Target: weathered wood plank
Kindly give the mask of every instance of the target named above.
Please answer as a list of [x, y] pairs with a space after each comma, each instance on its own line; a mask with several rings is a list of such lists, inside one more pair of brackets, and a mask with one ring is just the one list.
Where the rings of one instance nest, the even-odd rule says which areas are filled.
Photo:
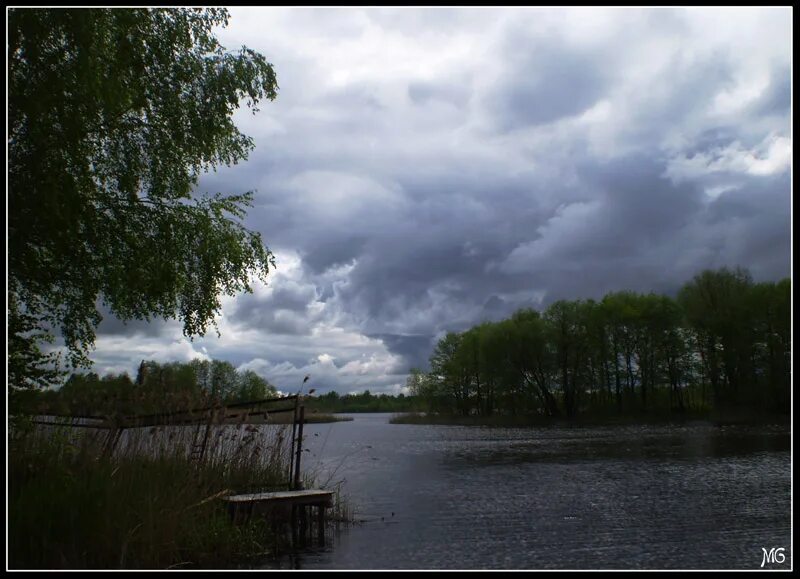
[[318, 490], [302, 490], [300, 491], [282, 491], [233, 495], [226, 496], [222, 499], [230, 503], [242, 504], [272, 502], [285, 502], [297, 504], [321, 504], [325, 506], [332, 506], [334, 491]]
[[306, 509], [316, 507], [322, 514], [319, 519], [324, 529], [324, 511], [333, 506], [333, 491], [317, 490], [304, 490], [300, 491], [284, 491], [231, 495], [222, 498], [227, 503], [229, 512], [235, 522], [241, 523], [256, 515], [269, 516], [274, 519], [286, 518], [292, 521], [293, 531], [297, 530], [294, 524], [299, 522], [303, 533], [306, 529]]

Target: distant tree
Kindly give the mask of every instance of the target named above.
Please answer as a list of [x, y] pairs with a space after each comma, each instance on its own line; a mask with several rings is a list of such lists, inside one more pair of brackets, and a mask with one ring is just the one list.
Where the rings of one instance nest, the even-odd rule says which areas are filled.
[[236, 380], [236, 387], [233, 395], [228, 397], [228, 402], [241, 402], [259, 400], [277, 395], [277, 389], [266, 380], [251, 370], [246, 370], [238, 373]]
[[[683, 287], [676, 300], [669, 296], [621, 291], [608, 294], [599, 303], [593, 300], [555, 301], [542, 314], [532, 309], [520, 309], [508, 319], [493, 323], [483, 322], [462, 333], [447, 333], [437, 344], [430, 358], [431, 370], [427, 375], [413, 369], [406, 386], [426, 410], [453, 414], [564, 415], [569, 419], [585, 415], [605, 416], [616, 406], [616, 414], [658, 414], [716, 411], [734, 407], [747, 412], [789, 413], [791, 398], [791, 280], [755, 284], [746, 270], [724, 268], [700, 273]], [[712, 387], [711, 400], [706, 393], [706, 382]]]
[[484, 384], [492, 399], [491, 411], [498, 409], [514, 415], [528, 412], [555, 415], [559, 413], [552, 388], [551, 356], [547, 348], [544, 323], [539, 312], [531, 309], [521, 309], [514, 313], [510, 319], [491, 324], [480, 324], [484, 338], [481, 345], [483, 365], [485, 371]]
[[440, 395], [443, 401], [447, 400], [451, 406], [448, 410], [453, 413], [468, 414], [469, 410], [469, 387], [470, 383], [469, 370], [465, 365], [465, 355], [461, 346], [463, 335], [456, 332], [448, 332], [437, 344], [430, 358], [431, 371], [430, 376], [434, 390]]
[[253, 273], [263, 280], [274, 260], [258, 234], [240, 224], [253, 194], [197, 196], [192, 193], [202, 172], [245, 159], [254, 142], [235, 127], [231, 117], [243, 98], [254, 111], [261, 100], [276, 98], [277, 84], [273, 67], [259, 54], [245, 47], [234, 53], [224, 50], [211, 31], [227, 24], [228, 12], [220, 9], [12, 9], [8, 11], [8, 277], [11, 380], [15, 386], [48, 383], [34, 345], [60, 331], [69, 350], [69, 363], [86, 366], [99, 321], [98, 300], [120, 319], [180, 318], [186, 336], [203, 334], [220, 308], [220, 295], [249, 291]]
[[[791, 283], [788, 278], [776, 283], [768, 282], [756, 284], [752, 289], [749, 306], [754, 314], [754, 328], [756, 339], [754, 346], [754, 359], [757, 369], [757, 379], [762, 385], [763, 393], [768, 395], [772, 409], [786, 412], [790, 408], [791, 366]], [[764, 396], [759, 396], [755, 399], [761, 400]]]
[[639, 315], [639, 300], [637, 294], [627, 291], [608, 293], [601, 301], [601, 305], [608, 328], [610, 343], [609, 351], [613, 365], [615, 397], [618, 409], [622, 411], [625, 398], [632, 402], [636, 380], [634, 364], [634, 355], [636, 344], [636, 331]]
[[213, 398], [221, 400], [228, 399], [235, 393], [237, 384], [237, 373], [234, 366], [230, 362], [217, 360], [211, 361], [211, 393]]
[[[102, 377], [94, 373], [73, 373], [59, 390], [39, 392], [40, 397], [30, 399], [52, 412], [92, 415], [100, 415], [112, 413], [125, 414], [135, 414], [185, 410], [205, 407], [212, 402], [212, 397], [218, 402], [231, 403], [264, 399], [278, 394], [272, 384], [251, 370], [238, 371], [228, 362], [216, 360], [193, 360], [189, 362], [160, 363], [153, 361], [141, 361], [135, 382], [126, 374], [108, 374]], [[25, 404], [30, 408], [36, 406], [29, 401]], [[21, 392], [27, 393], [33, 390], [29, 389]]]
[[434, 411], [438, 409], [438, 395], [434, 381], [430, 377], [430, 376], [418, 368], [412, 368], [406, 382], [406, 386], [411, 396], [421, 400], [427, 409]]
[[425, 396], [427, 388], [427, 378], [425, 373], [418, 368], [412, 368], [406, 381], [406, 385], [411, 395], [418, 396]]
[[754, 378], [752, 363], [753, 348], [755, 340], [754, 329], [754, 312], [749, 306], [749, 296], [753, 287], [753, 282], [749, 272], [739, 268], [732, 270], [724, 268], [717, 270], [706, 270], [697, 275], [680, 290], [679, 299], [689, 324], [694, 332], [697, 346], [704, 363], [705, 370], [711, 384], [716, 406], [735, 404], [741, 386]]
[[579, 301], [572, 301], [560, 300], [548, 307], [544, 314], [544, 318], [548, 328], [552, 345], [554, 349], [565, 413], [568, 418], [574, 418], [578, 411], [581, 394], [581, 389], [584, 385], [581, 374], [582, 366], [586, 352], [586, 336], [583, 304]]

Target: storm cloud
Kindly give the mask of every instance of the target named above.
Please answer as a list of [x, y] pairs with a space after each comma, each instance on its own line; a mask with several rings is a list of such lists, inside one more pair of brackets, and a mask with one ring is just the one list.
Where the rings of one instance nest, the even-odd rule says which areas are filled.
[[556, 299], [599, 297], [613, 289], [672, 292], [705, 267], [744, 266], [760, 281], [790, 275], [791, 196], [791, 13], [789, 9], [636, 10], [632, 9], [233, 9], [229, 27], [218, 33], [227, 48], [248, 45], [275, 65], [281, 91], [254, 116], [243, 108], [234, 120], [257, 144], [248, 161], [201, 178], [200, 192], [256, 191], [255, 204], [245, 220], [277, 255], [277, 269], [251, 294], [225, 300], [216, 333], [189, 341], [173, 323], [121, 325], [112, 319], [103, 322], [94, 357], [99, 370], [133, 371], [142, 357], [216, 357], [259, 372], [285, 391], [297, 388], [307, 373], [318, 391], [400, 391], [410, 367], [424, 367], [436, 340], [449, 330], [463, 330], [480, 321], [501, 319], [520, 307], [545, 307]]

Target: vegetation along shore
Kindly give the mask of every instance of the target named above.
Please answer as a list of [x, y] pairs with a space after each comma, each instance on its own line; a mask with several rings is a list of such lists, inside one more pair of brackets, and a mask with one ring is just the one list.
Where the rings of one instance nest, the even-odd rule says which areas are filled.
[[615, 291], [598, 300], [557, 300], [542, 312], [523, 308], [506, 320], [486, 322], [462, 332], [449, 332], [438, 342], [430, 358], [430, 371], [413, 370], [407, 384], [422, 414], [395, 421], [438, 423], [510, 424], [588, 421], [597, 422], [703, 419], [734, 422], [788, 420], [790, 410], [791, 360], [791, 283], [788, 278], [778, 282], [755, 283], [745, 269], [725, 269], [701, 271], [680, 289], [676, 296]]

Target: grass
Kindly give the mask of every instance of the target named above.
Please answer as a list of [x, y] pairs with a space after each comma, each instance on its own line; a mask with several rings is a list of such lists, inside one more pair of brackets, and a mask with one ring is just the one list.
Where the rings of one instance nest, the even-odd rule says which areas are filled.
[[306, 423], [328, 423], [335, 422], [354, 421], [353, 417], [342, 416], [333, 414], [321, 413], [307, 413], [305, 416]]
[[[352, 417], [341, 416], [333, 414], [313, 412], [306, 412], [305, 417], [305, 423], [331, 423], [336, 422], [353, 421]], [[291, 425], [293, 420], [293, 415], [289, 413], [276, 413], [270, 415], [268, 421], [255, 422], [259, 419], [255, 417], [250, 417], [250, 423], [264, 424], [268, 423], [274, 425]]]
[[220, 497], [231, 492], [286, 489], [288, 477], [288, 427], [227, 426], [217, 428], [211, 437], [208, 459], [200, 466], [188, 458], [194, 428], [152, 428], [127, 431], [113, 456], [102, 456], [103, 434], [91, 429], [42, 428], [18, 432], [9, 439], [9, 527], [8, 564], [11, 569], [106, 569], [229, 568], [244, 565], [251, 557], [263, 558], [279, 554], [285, 546], [268, 521], [255, 518], [242, 525], [234, 525]]

